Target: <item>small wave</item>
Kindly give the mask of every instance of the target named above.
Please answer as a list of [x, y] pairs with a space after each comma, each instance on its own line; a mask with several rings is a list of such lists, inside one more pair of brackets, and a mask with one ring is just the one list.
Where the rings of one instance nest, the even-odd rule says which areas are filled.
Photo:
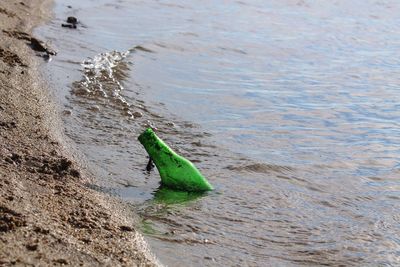
[[280, 173], [289, 171], [293, 171], [293, 168], [292, 168], [288, 166], [283, 166], [270, 164], [260, 163], [253, 163], [255, 164], [251, 164], [239, 166], [233, 166], [231, 165], [226, 167], [226, 169], [234, 171], [239, 171], [261, 173], [265, 173], [276, 172]]
[[138, 45], [136, 46], [130, 50], [133, 51], [141, 51], [151, 53], [155, 53], [154, 51], [150, 49], [140, 45]]
[[136, 113], [131, 110], [130, 106], [131, 106], [125, 97], [120, 94], [124, 89], [122, 82], [128, 75], [129, 67], [126, 61], [124, 61], [130, 52], [128, 51], [124, 52], [112, 51], [111, 52], [101, 53], [92, 58], [88, 58], [80, 64], [83, 68], [83, 77], [81, 80], [74, 83], [72, 93], [78, 96], [93, 99], [103, 100], [108, 99], [117, 108], [123, 111], [124, 114], [130, 117], [136, 117]]

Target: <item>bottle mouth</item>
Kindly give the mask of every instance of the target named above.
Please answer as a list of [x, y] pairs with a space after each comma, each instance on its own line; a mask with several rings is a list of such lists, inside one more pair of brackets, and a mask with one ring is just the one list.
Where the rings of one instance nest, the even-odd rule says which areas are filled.
[[138, 139], [143, 146], [144, 144], [144, 143], [148, 142], [152, 139], [154, 139], [155, 134], [152, 128], [150, 128], [150, 127], [146, 129], [138, 138]]

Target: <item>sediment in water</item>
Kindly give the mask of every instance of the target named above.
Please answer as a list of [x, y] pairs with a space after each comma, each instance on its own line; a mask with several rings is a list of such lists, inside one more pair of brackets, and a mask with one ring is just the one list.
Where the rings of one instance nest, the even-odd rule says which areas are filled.
[[84, 184], [90, 179], [63, 137], [57, 109], [50, 92], [41, 78], [38, 70], [42, 60], [32, 48], [30, 40], [32, 28], [50, 17], [51, 0], [25, 0], [19, 1], [5, 0], [0, 2], [0, 169], [0, 265], [29, 265], [52, 266], [56, 264], [95, 266], [153, 266], [159, 264], [149, 251], [142, 237], [136, 230], [135, 216], [128, 207], [116, 200], [89, 189]]

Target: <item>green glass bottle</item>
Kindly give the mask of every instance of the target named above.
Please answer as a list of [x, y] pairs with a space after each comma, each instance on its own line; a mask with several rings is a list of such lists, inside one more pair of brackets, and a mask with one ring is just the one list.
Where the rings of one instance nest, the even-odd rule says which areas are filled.
[[161, 177], [161, 182], [163, 186], [173, 189], [192, 192], [206, 191], [213, 190], [213, 188], [196, 167], [190, 161], [176, 153], [163, 142], [154, 132], [151, 128], [148, 128], [137, 138], [144, 147], [155, 164]]

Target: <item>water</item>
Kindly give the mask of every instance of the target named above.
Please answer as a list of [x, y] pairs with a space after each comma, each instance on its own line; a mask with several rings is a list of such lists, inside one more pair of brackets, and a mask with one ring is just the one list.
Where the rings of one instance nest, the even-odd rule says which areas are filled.
[[[144, 1], [122, 0], [84, 1], [56, 1], [54, 21], [36, 31], [51, 42], [60, 52], [46, 68], [64, 111], [64, 120], [67, 134], [87, 157], [91, 169], [97, 177], [96, 188], [121, 197], [132, 204], [142, 218], [141, 228], [155, 252], [164, 264], [171, 266], [266, 266], [321, 265], [394, 266], [400, 264], [399, 206], [400, 194], [400, 130], [400, 94], [399, 21], [400, 4], [396, 1], [178, 1]], [[160, 190], [158, 172], [143, 172], [147, 162], [145, 151], [135, 139], [148, 124], [157, 127], [159, 136], [180, 153], [192, 160], [217, 189], [205, 195], [176, 193]], [[82, 21], [77, 30], [60, 28], [62, 21], [72, 14]]]

